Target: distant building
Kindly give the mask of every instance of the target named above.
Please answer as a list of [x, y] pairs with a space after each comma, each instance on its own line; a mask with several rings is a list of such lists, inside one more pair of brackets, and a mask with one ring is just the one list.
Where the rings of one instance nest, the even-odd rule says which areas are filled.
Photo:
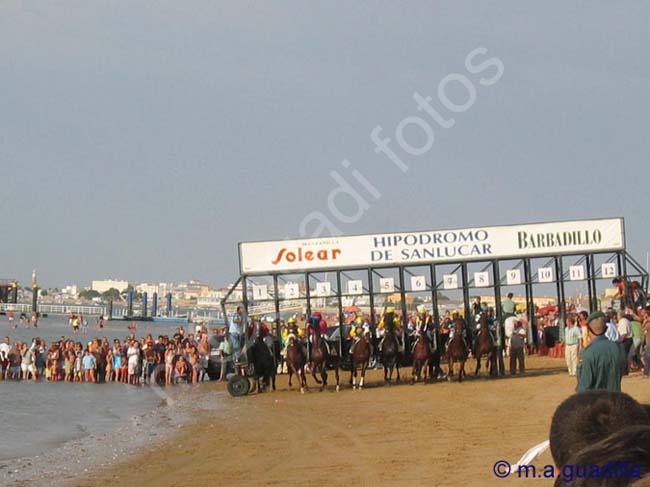
[[141, 293], [146, 293], [150, 296], [151, 296], [155, 293], [156, 293], [160, 296], [161, 295], [160, 290], [160, 286], [155, 284], [142, 283], [135, 286], [135, 290]]
[[100, 293], [100, 294], [105, 292], [112, 288], [117, 289], [120, 293], [127, 289], [129, 285], [129, 281], [118, 280], [114, 280], [110, 279], [108, 280], [102, 280], [92, 281], [91, 289]]
[[78, 286], [74, 285], [69, 285], [61, 289], [61, 294], [63, 294], [65, 298], [66, 297], [71, 297], [75, 298], [79, 295], [79, 290]]

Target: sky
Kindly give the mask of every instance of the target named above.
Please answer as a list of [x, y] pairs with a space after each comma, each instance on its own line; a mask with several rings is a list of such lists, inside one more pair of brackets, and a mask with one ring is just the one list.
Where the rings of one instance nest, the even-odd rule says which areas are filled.
[[[650, 246], [650, 228], [647, 223], [649, 163], [650, 64], [648, 59], [650, 4], [638, 0], [619, 4], [603, 1], [333, 2], [166, 1], [6, 0], [0, 4], [0, 210], [3, 216], [0, 243], [0, 277], [17, 278], [28, 285], [34, 267], [44, 288], [113, 277], [138, 282], [201, 280], [222, 286], [238, 277], [237, 242], [295, 237], [314, 231], [315, 225], [300, 228], [311, 211], [322, 212], [342, 234], [423, 230], [611, 216], [625, 216], [629, 251], [643, 263]], [[432, 122], [434, 144], [423, 154], [406, 154], [397, 143], [397, 126], [408, 117], [427, 117], [414, 100], [414, 92], [428, 97], [444, 119], [455, 118], [449, 129]], [[338, 186], [330, 172], [336, 171], [362, 195], [367, 207], [358, 215], [358, 201], [339, 195], [336, 200], [341, 214], [354, 215], [347, 223], [333, 215], [328, 200]], [[482, 86], [480, 78], [496, 79], [497, 67], [471, 74], [466, 67], [467, 55], [480, 47], [473, 65], [498, 57], [504, 71], [492, 85]], [[378, 125], [408, 169], [405, 173], [376, 148], [370, 134]], [[470, 98], [459, 78], [469, 80], [476, 93], [472, 105], [454, 114], [442, 103], [437, 88], [451, 74], [444, 93], [456, 109]], [[421, 147], [429, 141], [427, 133], [410, 124], [401, 133], [410, 146]], [[350, 173], [355, 168], [381, 197], [377, 198], [362, 188]]]

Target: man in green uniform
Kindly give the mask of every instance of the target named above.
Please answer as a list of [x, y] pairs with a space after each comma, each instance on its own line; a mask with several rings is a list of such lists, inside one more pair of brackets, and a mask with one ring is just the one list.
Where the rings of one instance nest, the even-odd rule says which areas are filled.
[[591, 341], [580, 355], [582, 361], [578, 369], [578, 379], [577, 392], [588, 390], [601, 389], [617, 392], [621, 391], [621, 382], [622, 374], [619, 348], [616, 343], [612, 342], [606, 338], [605, 333], [607, 329], [605, 314], [599, 311], [591, 314], [588, 319], [588, 328]]

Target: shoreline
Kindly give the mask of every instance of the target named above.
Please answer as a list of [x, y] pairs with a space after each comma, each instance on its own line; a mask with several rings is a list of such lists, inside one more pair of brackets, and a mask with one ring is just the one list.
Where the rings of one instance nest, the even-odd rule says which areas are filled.
[[[152, 448], [159, 448], [172, 439], [179, 429], [189, 426], [200, 417], [197, 413], [209, 408], [206, 391], [215, 389], [207, 384], [198, 387], [186, 387], [165, 392], [167, 398], [161, 397], [159, 404], [151, 410], [130, 416], [126, 423], [102, 434], [87, 434], [63, 441], [42, 454], [26, 457], [21, 457], [0, 461], [0, 485], [17, 486], [28, 485], [36, 487], [50, 487], [54, 485], [74, 485], [90, 473], [101, 470], [115, 467], [138, 456], [142, 452]], [[209, 397], [211, 402], [219, 401], [219, 397]]]

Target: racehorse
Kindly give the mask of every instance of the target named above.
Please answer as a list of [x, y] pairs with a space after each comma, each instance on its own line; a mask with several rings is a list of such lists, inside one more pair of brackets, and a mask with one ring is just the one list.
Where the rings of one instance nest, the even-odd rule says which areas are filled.
[[485, 354], [487, 357], [486, 367], [489, 373], [495, 370], [496, 349], [494, 345], [493, 339], [488, 326], [488, 317], [486, 313], [480, 313], [479, 330], [475, 338], [475, 357], [477, 362], [475, 374], [476, 376], [480, 375], [481, 359]]
[[460, 363], [458, 382], [462, 382], [463, 377], [466, 375], [464, 368], [468, 355], [468, 348], [462, 335], [465, 324], [463, 318], [456, 318], [454, 325], [454, 336], [448, 344], [446, 355], [448, 366], [448, 380], [451, 381], [454, 371], [454, 362], [457, 361]]
[[253, 393], [256, 389], [261, 392], [270, 386], [275, 390], [276, 368], [277, 368], [274, 355], [264, 341], [263, 337], [257, 336], [251, 347], [248, 348], [246, 352], [249, 363], [253, 364], [254, 377], [253, 388]]
[[292, 334], [288, 339], [286, 350], [286, 360], [288, 369], [289, 379], [288, 383], [290, 388], [292, 387], [292, 376], [295, 372], [300, 382], [300, 392], [304, 394], [307, 385], [305, 373], [305, 367], [307, 360], [303, 347]]
[[[317, 384], [321, 384], [320, 391], [324, 390], [327, 386], [327, 381], [328, 377], [327, 370], [328, 366], [332, 366], [334, 370], [336, 381], [336, 391], [338, 392], [340, 388], [340, 378], [339, 373], [340, 359], [337, 354], [329, 353], [325, 342], [321, 335], [319, 326], [309, 326], [312, 331], [311, 355], [309, 363], [312, 375]], [[321, 381], [317, 377], [316, 372], [319, 371], [321, 376]]]
[[365, 332], [358, 342], [354, 346], [352, 357], [350, 383], [356, 390], [356, 385], [357, 369], [361, 367], [361, 378], [359, 384], [359, 389], [362, 389], [364, 383], [365, 375], [370, 359], [370, 352], [369, 333]]
[[391, 384], [393, 371], [396, 367], [397, 375], [397, 381], [400, 381], [399, 360], [399, 348], [394, 330], [395, 330], [393, 316], [385, 315], [385, 334], [382, 343], [381, 352], [383, 368], [384, 368], [384, 380], [386, 384]]
[[429, 372], [429, 366], [433, 356], [429, 341], [425, 331], [419, 330], [417, 334], [417, 340], [413, 349], [413, 360], [412, 383], [419, 382], [422, 371], [424, 371], [424, 380], [426, 383], [426, 379]]

